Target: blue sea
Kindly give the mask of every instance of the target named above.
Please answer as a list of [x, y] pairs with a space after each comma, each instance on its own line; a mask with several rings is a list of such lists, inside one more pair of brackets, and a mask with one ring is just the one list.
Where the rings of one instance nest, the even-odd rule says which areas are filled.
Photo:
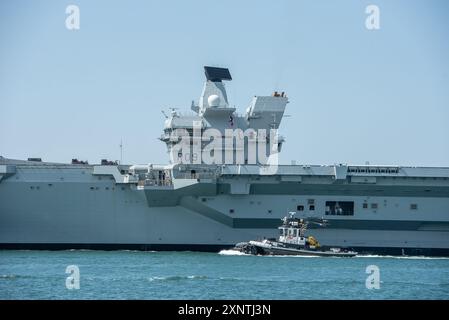
[[449, 258], [370, 256], [350, 258], [298, 257], [276, 256], [248, 256], [229, 250], [217, 253], [179, 252], [101, 251], [75, 251], [0, 251], [0, 299], [449, 299]]

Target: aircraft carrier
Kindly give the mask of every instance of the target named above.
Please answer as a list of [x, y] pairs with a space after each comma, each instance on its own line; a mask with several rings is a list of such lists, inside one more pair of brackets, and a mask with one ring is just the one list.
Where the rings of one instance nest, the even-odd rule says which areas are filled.
[[[449, 255], [449, 168], [437, 167], [410, 167], [375, 165], [278, 165], [276, 159], [284, 141], [283, 136], [260, 133], [279, 129], [289, 97], [283, 92], [275, 92], [268, 96], [254, 96], [243, 114], [237, 113], [235, 108], [229, 105], [224, 82], [232, 80], [229, 70], [224, 68], [205, 67], [206, 81], [199, 101], [191, 103], [191, 111], [183, 114], [174, 109], [167, 116], [160, 140], [166, 143], [170, 160], [168, 164], [126, 165], [105, 160], [96, 166], [74, 159], [68, 164], [45, 162], [38, 158], [17, 160], [0, 157], [0, 249], [93, 249], [186, 250], [214, 251], [234, 246], [237, 242], [276, 237], [281, 220], [288, 212], [295, 211], [298, 216], [323, 217], [329, 221], [328, 227], [308, 230], [324, 245], [350, 248], [362, 253], [421, 255]], [[243, 134], [243, 143], [219, 144], [211, 142], [220, 134], [224, 135], [231, 129], [234, 139]], [[251, 146], [258, 146], [262, 140], [268, 142], [265, 152], [253, 152]], [[189, 139], [187, 152], [179, 146], [186, 134]]]

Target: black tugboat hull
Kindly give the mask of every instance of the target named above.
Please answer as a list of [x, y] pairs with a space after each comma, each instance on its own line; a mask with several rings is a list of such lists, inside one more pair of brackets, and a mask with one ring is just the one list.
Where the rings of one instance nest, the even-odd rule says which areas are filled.
[[350, 251], [346, 251], [328, 250], [327, 251], [321, 250], [312, 250], [297, 248], [292, 248], [283, 246], [275, 245], [278, 243], [269, 243], [254, 241], [250, 241], [249, 243], [239, 244], [235, 249], [242, 252], [249, 254], [260, 255], [281, 255], [304, 256], [334, 257], [353, 257], [357, 255], [357, 252]]

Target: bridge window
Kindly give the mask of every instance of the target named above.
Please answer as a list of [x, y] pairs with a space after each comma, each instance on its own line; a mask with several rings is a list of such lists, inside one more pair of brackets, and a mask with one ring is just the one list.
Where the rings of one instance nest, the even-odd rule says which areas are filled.
[[315, 205], [310, 205], [309, 208], [310, 211], [314, 211], [315, 209]]
[[371, 209], [377, 209], [378, 208], [378, 204], [376, 203], [371, 203]]
[[326, 201], [326, 205], [325, 212], [326, 215], [354, 215], [354, 202], [352, 201]]
[[410, 207], [411, 210], [417, 210], [418, 206], [417, 204], [411, 204]]
[[304, 210], [304, 206], [302, 205], [298, 205], [297, 207], [297, 211], [303, 211]]
[[363, 203], [363, 209], [367, 209], [368, 207], [368, 203]]

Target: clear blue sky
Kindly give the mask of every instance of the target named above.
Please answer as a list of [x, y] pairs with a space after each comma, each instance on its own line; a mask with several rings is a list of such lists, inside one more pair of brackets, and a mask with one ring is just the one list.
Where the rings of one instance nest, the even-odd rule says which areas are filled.
[[[189, 109], [191, 100], [199, 98], [204, 80], [203, 65], [229, 67], [234, 80], [227, 84], [229, 101], [243, 112], [253, 95], [269, 95], [275, 89], [286, 91], [291, 100], [280, 130], [286, 139], [281, 158], [285, 164], [294, 159], [303, 164], [364, 163], [433, 166], [449, 166], [449, 1], [372, 0], [316, 1], [180, 1], [29, 1], [1, 0], [0, 8], [0, 155], [13, 158], [42, 157], [46, 161], [65, 162], [78, 158], [97, 164], [101, 158], [120, 159], [119, 142], [123, 138], [126, 163], [167, 163], [165, 144], [157, 140], [163, 128], [162, 109], [172, 107]], [[76, 32], [65, 28], [65, 7], [70, 4], [79, 5], [82, 27]], [[370, 31], [365, 28], [365, 6], [372, 4], [380, 6], [380, 30]]]

